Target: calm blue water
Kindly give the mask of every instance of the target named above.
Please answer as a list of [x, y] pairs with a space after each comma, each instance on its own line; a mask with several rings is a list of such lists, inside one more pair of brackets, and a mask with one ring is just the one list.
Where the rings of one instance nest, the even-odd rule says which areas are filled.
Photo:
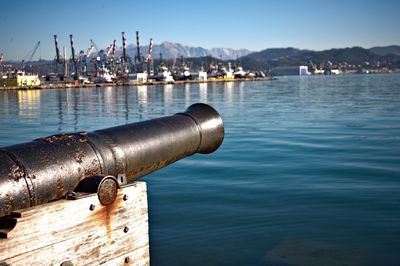
[[226, 129], [225, 141], [219, 150], [209, 155], [198, 155], [182, 160], [143, 179], [147, 182], [149, 190], [151, 259], [154, 265], [400, 265], [400, 75], [395, 74], [379, 75], [332, 76], [326, 77], [282, 77], [275, 81], [238, 83], [179, 85], [136, 87], [19, 91], [0, 91], [0, 147], [60, 132], [98, 129], [171, 114], [182, 111], [193, 102], [204, 102], [212, 105], [222, 114]]

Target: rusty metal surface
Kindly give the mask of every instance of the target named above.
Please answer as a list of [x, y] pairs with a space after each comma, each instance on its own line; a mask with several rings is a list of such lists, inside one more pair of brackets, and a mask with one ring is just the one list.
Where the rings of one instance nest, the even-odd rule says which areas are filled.
[[102, 205], [109, 205], [113, 203], [117, 197], [118, 191], [119, 185], [118, 187], [118, 182], [115, 178], [111, 176], [108, 176], [104, 178], [103, 179], [99, 185], [97, 193], [98, 197], [99, 200]]
[[99, 200], [102, 205], [109, 205], [113, 203], [117, 195], [119, 187], [119, 184], [116, 178], [112, 176], [92, 176], [86, 178], [81, 181], [75, 189], [76, 192], [93, 193], [97, 193]]
[[[31, 142], [10, 146], [0, 150], [0, 217], [9, 214], [11, 211], [41, 204], [64, 197], [69, 191], [74, 191], [80, 182], [89, 177], [125, 174], [129, 182], [183, 158], [196, 153], [209, 153], [214, 151], [221, 145], [224, 135], [224, 129], [222, 119], [216, 110], [205, 104], [194, 104], [183, 113], [151, 120], [90, 132], [83, 132], [68, 134], [61, 134], [37, 139]], [[112, 183], [107, 187], [112, 190]]]

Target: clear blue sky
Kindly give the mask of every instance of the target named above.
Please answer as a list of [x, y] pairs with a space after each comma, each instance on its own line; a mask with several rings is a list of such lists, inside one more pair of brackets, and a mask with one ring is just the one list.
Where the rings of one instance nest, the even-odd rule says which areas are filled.
[[135, 31], [140, 30], [141, 44], [147, 44], [151, 36], [157, 44], [166, 41], [177, 42], [187, 45], [208, 48], [220, 47], [235, 48], [245, 48], [256, 51], [276, 47], [292, 47], [318, 50], [356, 46], [368, 48], [373, 46], [400, 45], [400, 0], [338, 0], [332, 1], [316, 0], [282, 0], [278, 1], [258, 0], [213, 0], [191, 1], [177, 0], [127, 1], [55, 0], [22, 0], [16, 1], [2, 0], [0, 12], [0, 52], [4, 53], [6, 60], [20, 60], [26, 57], [39, 40], [41, 45], [34, 59], [42, 58], [47, 59], [54, 58], [53, 34], [58, 34], [60, 48], [66, 45], [69, 53], [69, 34], [73, 33], [77, 51], [89, 48], [91, 37], [98, 46], [104, 48], [116, 38], [117, 46], [121, 46], [121, 32], [125, 31], [128, 43], [135, 43]]

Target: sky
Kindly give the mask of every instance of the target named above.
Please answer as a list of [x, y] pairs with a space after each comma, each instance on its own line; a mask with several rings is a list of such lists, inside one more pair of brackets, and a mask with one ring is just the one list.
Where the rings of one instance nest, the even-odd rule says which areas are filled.
[[151, 37], [156, 44], [166, 41], [175, 42], [190, 46], [209, 48], [221, 47], [238, 49], [243, 48], [258, 51], [269, 48], [288, 47], [316, 50], [360, 46], [367, 48], [375, 46], [400, 45], [400, 0], [337, 0], [333, 1], [299, 0], [203, 0], [199, 1], [167, 0], [138, 1], [134, 0], [96, 0], [70, 0], [66, 1], [56, 0], [1, 0], [0, 19], [0, 53], [4, 53], [4, 60], [17, 60], [28, 59], [35, 45], [40, 41], [40, 46], [33, 59], [54, 59], [55, 53], [53, 34], [57, 34], [60, 50], [65, 45], [70, 52], [69, 35], [73, 33], [76, 51], [89, 49], [91, 38], [99, 48], [106, 48], [115, 38], [121, 47], [121, 31], [125, 32], [128, 44], [136, 42], [135, 32], [140, 31], [141, 45], [147, 45]]

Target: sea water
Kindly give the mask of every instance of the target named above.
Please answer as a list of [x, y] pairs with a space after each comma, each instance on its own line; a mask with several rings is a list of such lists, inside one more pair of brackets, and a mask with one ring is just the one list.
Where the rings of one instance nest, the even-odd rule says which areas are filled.
[[87, 131], [140, 121], [181, 112], [192, 103], [201, 102], [210, 104], [220, 112], [225, 124], [225, 138], [223, 144], [214, 154], [192, 156], [142, 178], [148, 185], [151, 263], [158, 265], [399, 265], [400, 259], [400, 74], [378, 74], [371, 75], [316, 76], [304, 77], [281, 77], [271, 81], [214, 83], [132, 87], [74, 88], [51, 90], [0, 91], [0, 146], [6, 146], [61, 132]]

